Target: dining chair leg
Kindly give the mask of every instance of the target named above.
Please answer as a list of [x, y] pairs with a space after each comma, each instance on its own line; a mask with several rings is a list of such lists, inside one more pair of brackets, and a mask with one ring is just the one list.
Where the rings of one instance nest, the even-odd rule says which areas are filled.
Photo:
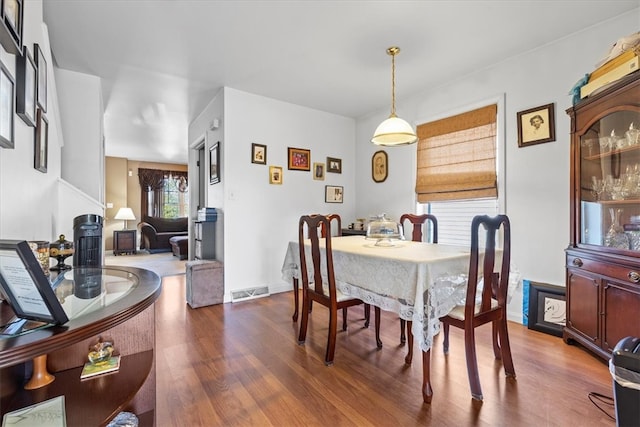
[[370, 321], [370, 304], [366, 304], [365, 302], [364, 307], [364, 312], [365, 322], [364, 327], [367, 328], [369, 327]]
[[[308, 307], [309, 303], [308, 299], [303, 293], [302, 306], [302, 316], [301, 320], [298, 340], [298, 344], [304, 344], [306, 339], [307, 328], [309, 315], [309, 311]], [[304, 294], [304, 289], [303, 292]]]
[[296, 322], [298, 320], [299, 292], [299, 288], [298, 279], [294, 277], [293, 281], [294, 303], [294, 312], [292, 317], [292, 321]]
[[400, 342], [401, 344], [405, 344], [406, 342], [406, 337], [405, 332], [406, 322], [404, 319], [400, 319]]
[[475, 331], [473, 327], [465, 328], [465, 348], [467, 368], [472, 398], [477, 400], [482, 401], [483, 397], [479, 377], [479, 373], [477, 363], [475, 344]]
[[329, 311], [330, 312], [329, 327], [327, 345], [325, 360], [325, 366], [332, 366], [334, 357], [337, 329], [337, 310], [334, 308], [330, 308]]
[[342, 331], [346, 331], [347, 329], [347, 309], [345, 306], [342, 310], [342, 319], [343, 317]]
[[444, 354], [448, 354], [449, 352], [449, 331], [450, 325], [447, 323], [443, 323], [443, 336], [444, 334], [443, 341], [443, 350]]
[[496, 359], [500, 359], [502, 358], [501, 351], [501, 340], [499, 340], [499, 325], [497, 324], [498, 320], [492, 322], [492, 339], [494, 355]]
[[406, 321], [407, 327], [407, 334], [408, 348], [407, 355], [405, 358], [405, 362], [408, 366], [412, 363], [413, 351], [413, 345], [414, 337], [412, 331], [412, 321]]
[[374, 310], [375, 314], [375, 326], [376, 344], [378, 349], [381, 349], [383, 346], [382, 342], [380, 338], [380, 332], [381, 316], [381, 312], [379, 307], [375, 306]]
[[500, 323], [499, 328], [500, 344], [503, 364], [505, 371], [506, 376], [515, 378], [516, 376], [515, 369], [513, 363], [510, 347], [508, 335], [507, 322], [504, 318]]

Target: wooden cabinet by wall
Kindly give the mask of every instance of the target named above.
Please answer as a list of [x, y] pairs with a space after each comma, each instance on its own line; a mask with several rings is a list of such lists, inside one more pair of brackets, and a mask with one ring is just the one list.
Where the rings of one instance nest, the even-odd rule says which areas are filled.
[[194, 234], [195, 238], [194, 245], [195, 247], [194, 256], [196, 260], [201, 260], [206, 259], [211, 260], [215, 259], [215, 231], [216, 221], [196, 221], [194, 224]]
[[566, 111], [571, 118], [571, 143], [570, 244], [566, 251], [567, 319], [563, 335], [565, 342], [576, 341], [603, 358], [609, 358], [617, 342], [628, 336], [640, 337], [640, 220], [640, 73], [636, 72], [599, 93], [586, 98]]

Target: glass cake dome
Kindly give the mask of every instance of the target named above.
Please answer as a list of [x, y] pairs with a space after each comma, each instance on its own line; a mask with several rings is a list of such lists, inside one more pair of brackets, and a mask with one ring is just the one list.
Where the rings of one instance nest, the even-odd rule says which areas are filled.
[[388, 218], [385, 213], [381, 215], [371, 218], [367, 226], [366, 239], [376, 240], [375, 246], [393, 246], [395, 241], [404, 240], [402, 226], [398, 223]]

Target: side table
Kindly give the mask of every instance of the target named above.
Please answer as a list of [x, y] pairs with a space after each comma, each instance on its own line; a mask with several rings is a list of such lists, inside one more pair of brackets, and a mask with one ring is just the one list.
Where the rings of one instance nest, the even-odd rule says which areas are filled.
[[136, 254], [137, 230], [133, 229], [134, 230], [117, 230], [113, 232], [113, 251], [114, 255], [127, 254]]

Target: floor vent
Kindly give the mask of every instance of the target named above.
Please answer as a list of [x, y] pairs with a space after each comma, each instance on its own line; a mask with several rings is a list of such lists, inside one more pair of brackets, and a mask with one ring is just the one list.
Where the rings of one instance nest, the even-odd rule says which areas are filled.
[[232, 302], [237, 302], [263, 297], [270, 296], [268, 287], [264, 286], [265, 287], [258, 287], [241, 290], [233, 291], [231, 292]]

